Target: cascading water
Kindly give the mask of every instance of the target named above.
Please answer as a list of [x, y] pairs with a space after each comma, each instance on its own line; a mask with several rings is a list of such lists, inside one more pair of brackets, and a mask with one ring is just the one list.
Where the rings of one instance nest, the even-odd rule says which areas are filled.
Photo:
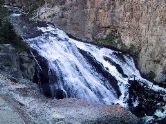
[[73, 97], [86, 99], [94, 103], [102, 103], [107, 104], [118, 103], [125, 107], [126, 101], [128, 98], [128, 85], [129, 87], [128, 81], [131, 77], [135, 76], [137, 80], [144, 82], [150, 85], [152, 85], [151, 83], [141, 77], [139, 72], [136, 68], [133, 59], [129, 55], [125, 55], [121, 52], [105, 48], [100, 47], [86, 43], [81, 42], [72, 39], [67, 36], [63, 31], [56, 28], [50, 25], [46, 27], [38, 27], [38, 31], [39, 30], [43, 31], [42, 35], [32, 38], [25, 39], [30, 46], [34, 49], [38, 51], [39, 54], [48, 60], [49, 68], [54, 71], [57, 78], [54, 82], [48, 82], [50, 89], [60, 89], [64, 91], [67, 95], [67, 97]]
[[[137, 80], [135, 82], [152, 90], [164, 94], [166, 93], [165, 89], [155, 85], [151, 82], [141, 77], [140, 73], [136, 67], [133, 59], [130, 55], [124, 54], [119, 51], [93, 45], [89, 43], [80, 42], [69, 37], [66, 33], [52, 25], [51, 24], [41, 25], [36, 24], [32, 26], [19, 20], [20, 14], [12, 14], [12, 18], [11, 22], [15, 26], [15, 30], [19, 33], [26, 43], [32, 48], [41, 56], [47, 61], [48, 73], [42, 76], [48, 76], [48, 82], [43, 82], [45, 83], [43, 87], [49, 90], [51, 93], [54, 97], [56, 90], [63, 91], [65, 97], [82, 98], [94, 103], [105, 104], [115, 104], [117, 103], [124, 107], [128, 107], [128, 101], [131, 94], [129, 94], [129, 86], [130, 88], [129, 80]], [[137, 98], [132, 101], [134, 107], [138, 106], [139, 101]], [[28, 32], [34, 32], [35, 29], [34, 34]], [[26, 28], [23, 26], [26, 25]]]
[[[64, 32], [58, 29], [56, 29], [50, 26], [46, 27], [43, 27], [37, 28], [43, 32], [42, 36], [34, 37], [36, 38], [31, 38], [26, 40], [29, 45], [34, 49], [38, 51], [40, 55], [47, 59], [49, 64], [50, 69], [54, 71], [57, 78], [56, 82], [52, 83], [50, 83], [54, 85], [49, 87], [53, 87], [57, 89], [60, 89], [66, 92], [67, 96], [70, 97], [83, 98], [95, 103], [103, 103], [110, 104], [118, 102], [118, 96], [117, 92], [121, 92], [119, 91], [118, 83], [123, 83], [122, 85], [126, 84], [128, 79], [124, 78], [120, 78], [123, 76], [116, 70], [116, 67], [112, 66], [108, 62], [104, 62], [108, 64], [108, 68], [107, 70], [104, 66], [101, 62], [96, 60], [96, 56], [91, 55], [91, 54], [88, 49], [90, 49], [92, 52], [96, 54], [98, 51], [101, 55], [98, 54], [98, 56], [99, 57], [103, 57], [103, 53], [105, 53], [104, 49], [97, 48], [97, 47], [92, 45], [83, 43], [82, 45], [78, 42], [74, 40], [69, 38]], [[80, 51], [79, 49], [80, 49], [88, 54], [88, 55], [93, 57], [93, 59], [89, 61], [95, 61], [99, 64], [100, 68], [103, 68], [103, 71], [109, 72], [108, 69], [109, 69], [114, 72], [113, 73], [120, 77], [117, 81], [115, 77], [110, 74], [111, 75], [113, 80], [107, 80], [107, 79], [102, 73], [98, 73], [96, 68], [93, 67]], [[123, 96], [126, 91], [127, 94], [127, 89], [124, 88], [121, 93], [122, 93]], [[113, 51], [108, 51], [110, 55]], [[80, 46], [85, 47], [85, 49], [81, 48]], [[103, 60], [100, 61], [104, 61], [104, 58]]]

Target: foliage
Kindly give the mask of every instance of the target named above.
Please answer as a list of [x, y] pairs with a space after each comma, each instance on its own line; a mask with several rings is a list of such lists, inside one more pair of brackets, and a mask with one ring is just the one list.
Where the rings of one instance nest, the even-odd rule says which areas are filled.
[[16, 50], [19, 51], [27, 50], [29, 49], [26, 44], [22, 41], [22, 39], [18, 36], [17, 35], [14, 30], [12, 25], [7, 21], [4, 22], [3, 21], [0, 27], [0, 43], [3, 44], [11, 44], [16, 47]]
[[1, 4], [0, 9], [0, 44], [11, 44], [17, 48], [15, 49], [19, 52], [23, 50], [25, 50], [30, 49], [24, 44], [26, 43], [23, 43], [21, 38], [18, 36], [17, 35], [14, 30], [12, 25], [9, 22], [7, 18], [7, 17], [9, 14], [9, 13], [8, 9], [4, 7]]
[[126, 50], [127, 49], [126, 45], [122, 42], [120, 36], [112, 34], [110, 34], [105, 38], [96, 39], [94, 42], [100, 45], [109, 46], [115, 47], [121, 49]]
[[109, 35], [105, 38], [100, 38], [95, 40], [95, 41], [93, 42], [98, 43], [102, 45], [115, 45], [116, 43], [117, 38], [118, 39], [115, 35], [111, 34]]
[[120, 36], [112, 34], [110, 34], [105, 38], [96, 39], [94, 42], [95, 43], [100, 44], [98, 45], [110, 46], [120, 49], [129, 53], [132, 55], [136, 56], [137, 57], [141, 50], [142, 49], [135, 46], [136, 45], [131, 44], [130, 47], [127, 47], [122, 41], [120, 37]]
[[0, 18], [1, 20], [9, 14], [9, 12], [7, 8], [3, 7], [2, 6], [1, 4], [0, 9]]

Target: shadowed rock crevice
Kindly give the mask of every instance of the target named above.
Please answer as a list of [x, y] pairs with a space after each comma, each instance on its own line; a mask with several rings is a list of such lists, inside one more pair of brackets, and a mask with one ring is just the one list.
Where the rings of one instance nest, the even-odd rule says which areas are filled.
[[[153, 116], [156, 111], [159, 108], [163, 108], [161, 107], [165, 106], [165, 102], [162, 95], [161, 96], [162, 92], [156, 92], [148, 88], [144, 85], [141, 85], [137, 82], [140, 82], [136, 80], [134, 81], [129, 81], [130, 83], [129, 94], [130, 94], [129, 98], [130, 98], [128, 102], [129, 102], [129, 106], [131, 107], [131, 111], [136, 115], [139, 117], [142, 117], [146, 115], [149, 116]], [[132, 104], [136, 99], [138, 102], [138, 106], [134, 107], [133, 108], [133, 104]]]

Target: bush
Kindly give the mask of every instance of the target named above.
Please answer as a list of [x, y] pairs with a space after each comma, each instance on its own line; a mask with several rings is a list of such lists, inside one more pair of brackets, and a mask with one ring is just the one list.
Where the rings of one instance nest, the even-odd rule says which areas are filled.
[[6, 17], [9, 13], [8, 9], [4, 7], [3, 8], [1, 4], [0, 7], [0, 19], [2, 19]]
[[116, 45], [117, 40], [119, 40], [118, 37], [112, 34], [110, 34], [105, 38], [100, 38], [95, 40], [95, 41], [93, 42], [98, 43], [102, 45], [112, 45], [110, 46], [114, 45], [112, 46]]
[[[12, 25], [9, 22], [7, 18], [7, 17], [9, 14], [9, 12], [7, 8], [2, 7], [2, 4], [0, 7], [0, 44], [11, 44], [16, 47], [17, 52], [18, 51], [21, 51], [29, 49], [26, 44], [22, 41], [22, 39], [18, 36], [17, 35], [14, 30]], [[0, 3], [2, 2], [1, 0]]]
[[100, 45], [109, 46], [111, 46], [119, 49], [126, 50], [127, 50], [127, 47], [126, 46], [122, 41], [120, 36], [113, 34], [109, 34], [109, 36], [108, 34], [106, 38], [103, 38], [97, 39], [93, 42], [98, 44]]
[[142, 49], [135, 46], [136, 45], [131, 44], [130, 47], [126, 46], [122, 41], [120, 36], [112, 34], [109, 34], [106, 38], [102, 38], [94, 40], [94, 43], [101, 45], [107, 46], [111, 46], [116, 48], [119, 49], [123, 50], [123, 51], [127, 52], [136, 57], [138, 57], [139, 54], [141, 50]]
[[29, 48], [15, 32], [12, 25], [7, 21], [3, 22], [2, 21], [0, 28], [0, 43], [3, 44], [11, 44], [16, 47], [17, 51], [19, 51], [28, 50]]
[[29, 48], [22, 40], [15, 32], [12, 25], [10, 23], [7, 18], [7, 17], [9, 14], [9, 13], [8, 9], [2, 6], [4, 2], [4, 0], [0, 0], [0, 44], [11, 44], [15, 47], [18, 52], [26, 50], [29, 50]]

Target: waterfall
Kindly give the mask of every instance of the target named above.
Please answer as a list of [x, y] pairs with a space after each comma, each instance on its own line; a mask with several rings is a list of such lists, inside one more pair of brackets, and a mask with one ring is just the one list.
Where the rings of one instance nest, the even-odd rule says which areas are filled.
[[[160, 118], [164, 118], [166, 116], [160, 113], [166, 113], [166, 109], [163, 110], [165, 111], [161, 111], [166, 105], [157, 106], [163, 103], [164, 95], [166, 93], [166, 89], [162, 88], [147, 80], [141, 77], [140, 71], [136, 68], [135, 63], [133, 59], [130, 55], [122, 53], [121, 51], [110, 49], [100, 46], [95, 45], [90, 43], [86, 43], [72, 38], [68, 36], [65, 32], [55, 27], [54, 25], [41, 22], [39, 23], [37, 22], [33, 23], [27, 19], [18, 12], [11, 15], [10, 20], [14, 27], [16, 32], [20, 35], [23, 39], [33, 50], [31, 53], [35, 57], [35, 61], [37, 61], [37, 65], [35, 75], [35, 82], [39, 84], [41, 90], [46, 96], [51, 97], [55, 97], [59, 99], [67, 97], [70, 98], [78, 98], [85, 99], [90, 102], [97, 104], [105, 104], [109, 105], [114, 104], [119, 104], [124, 107], [130, 110], [136, 114], [139, 115], [141, 110], [143, 110], [143, 114], [149, 114], [150, 112], [146, 111], [146, 113], [142, 107], [143, 103], [140, 103], [142, 99], [150, 97], [157, 94], [159, 96], [154, 103], [148, 102], [145, 107], [149, 110], [153, 107], [157, 107], [153, 110], [154, 118], [152, 115], [148, 116], [142, 115], [141, 117], [145, 116], [145, 120], [150, 121], [154, 119], [156, 115]], [[143, 94], [140, 93], [138, 88], [145, 90], [148, 92], [146, 95], [151, 94], [150, 96], [141, 98]]]
[[[95, 45], [90, 43], [86, 43], [72, 38], [68, 36], [65, 32], [55, 27], [54, 25], [41, 22], [33, 22], [28, 19], [20, 13], [24, 13], [19, 8], [15, 7], [6, 6], [13, 12], [10, 17], [10, 21], [14, 27], [15, 31], [22, 37], [23, 41], [27, 43], [33, 50], [31, 53], [35, 59], [37, 65], [34, 79], [41, 89], [45, 96], [51, 97], [55, 97], [61, 99], [66, 97], [71, 98], [80, 98], [96, 104], [105, 104], [109, 105], [114, 104], [119, 104], [124, 107], [129, 109], [132, 112], [137, 115], [145, 118], [145, 122], [149, 123], [155, 121], [157, 115], [159, 120], [165, 118], [166, 109], [166, 105], [161, 105], [165, 102], [164, 100], [164, 96], [166, 93], [166, 89], [162, 88], [147, 80], [141, 77], [141, 75], [139, 71], [136, 67], [135, 63], [133, 59], [130, 55], [122, 53], [121, 51], [110, 49], [100, 46]], [[155, 102], [148, 101], [144, 107], [143, 99], [150, 99], [154, 99]], [[145, 95], [139, 92], [143, 89], [147, 94]], [[152, 112], [148, 112], [153, 108], [153, 114], [145, 116], [150, 113]], [[158, 98], [152, 97], [157, 94]], [[143, 111], [146, 107], [148, 111]], [[141, 110], [142, 116], [140, 113]]]
[[[64, 92], [67, 97], [80, 98], [85, 99], [89, 101], [94, 103], [105, 104], [114, 104], [118, 103], [123, 106], [127, 106], [127, 101], [129, 96], [128, 91], [129, 85], [128, 81], [133, 80], [133, 76], [143, 84], [145, 84], [150, 87], [152, 83], [142, 78], [139, 72], [136, 67], [133, 59], [130, 55], [124, 54], [122, 52], [90, 44], [91, 43], [86, 43], [75, 40], [69, 37], [66, 33], [59, 29], [53, 26], [48, 24], [47, 26], [43, 26], [37, 27], [37, 30], [43, 32], [41, 34], [32, 38], [26, 38], [25, 41], [43, 57], [47, 60], [49, 73], [53, 77], [57, 77], [54, 79], [52, 79], [44, 83], [49, 84], [50, 91], [54, 93], [50, 93], [55, 95], [56, 90], [60, 90]], [[157, 86], [155, 86], [155, 90], [163, 90], [161, 87], [161, 89]], [[136, 104], [139, 101], [135, 101]]]

